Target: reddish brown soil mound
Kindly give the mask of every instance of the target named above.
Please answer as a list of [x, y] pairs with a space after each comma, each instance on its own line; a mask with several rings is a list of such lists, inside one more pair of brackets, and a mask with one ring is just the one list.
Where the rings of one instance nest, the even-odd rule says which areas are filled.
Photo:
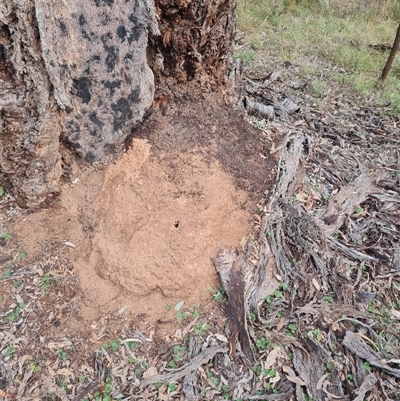
[[128, 305], [132, 314], [144, 314], [151, 320], [162, 317], [166, 305], [183, 299], [189, 302], [198, 303], [207, 296], [207, 288], [219, 286], [210, 258], [216, 255], [221, 246], [238, 246], [241, 238], [247, 234], [252, 211], [273, 177], [274, 161], [260, 156], [265, 152], [257, 132], [248, 125], [237, 112], [204, 99], [193, 103], [177, 99], [175, 103], [155, 112], [135, 134], [127, 151], [117, 162], [106, 169], [82, 168], [75, 186], [65, 185], [59, 204], [52, 208], [28, 215], [15, 229], [23, 243], [28, 244], [28, 252], [32, 255], [41, 251], [41, 244], [47, 240], [72, 242], [77, 247], [70, 250], [70, 256], [79, 274], [84, 292], [85, 308], [81, 311], [86, 319], [92, 319], [103, 311]]

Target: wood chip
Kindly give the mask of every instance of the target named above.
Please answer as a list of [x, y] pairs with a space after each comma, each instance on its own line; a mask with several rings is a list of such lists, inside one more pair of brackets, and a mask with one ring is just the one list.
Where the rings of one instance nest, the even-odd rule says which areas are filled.
[[144, 379], [148, 379], [156, 375], [158, 372], [157, 368], [155, 366], [151, 366], [143, 373], [143, 377]]

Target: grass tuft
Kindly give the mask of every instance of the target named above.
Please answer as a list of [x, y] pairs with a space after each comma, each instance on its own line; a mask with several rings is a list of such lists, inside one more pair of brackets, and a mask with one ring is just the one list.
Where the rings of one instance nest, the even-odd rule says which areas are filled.
[[377, 80], [388, 56], [388, 52], [382, 52], [369, 46], [373, 43], [392, 43], [400, 18], [400, 2], [392, 0], [239, 0], [238, 11], [238, 28], [245, 36], [245, 42], [249, 44], [235, 55], [249, 65], [257, 65], [260, 59], [267, 60], [271, 56], [303, 66], [305, 75], [310, 74], [310, 70], [315, 69], [309, 77], [313, 87], [319, 96], [323, 96], [324, 91], [320, 75], [321, 66], [324, 66], [324, 79], [332, 81], [348, 90], [356, 90], [361, 94], [375, 99], [383, 103], [391, 103], [394, 112], [400, 111], [400, 54], [396, 57], [391, 70], [383, 88], [377, 89]]

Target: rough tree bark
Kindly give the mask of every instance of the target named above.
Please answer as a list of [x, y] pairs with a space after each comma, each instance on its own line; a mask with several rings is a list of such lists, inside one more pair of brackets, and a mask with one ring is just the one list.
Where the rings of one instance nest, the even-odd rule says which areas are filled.
[[59, 181], [64, 170], [69, 168], [76, 155], [90, 162], [110, 159], [120, 152], [124, 142], [143, 119], [152, 104], [155, 91], [155, 81], [160, 82], [167, 77], [174, 77], [179, 84], [194, 80], [201, 85], [229, 86], [230, 59], [235, 29], [236, 13], [236, 0], [155, 0], [89, 0], [84, 2], [77, 0], [9, 0], [0, 3], [0, 181], [11, 191], [21, 206], [36, 207], [49, 200], [59, 191]]

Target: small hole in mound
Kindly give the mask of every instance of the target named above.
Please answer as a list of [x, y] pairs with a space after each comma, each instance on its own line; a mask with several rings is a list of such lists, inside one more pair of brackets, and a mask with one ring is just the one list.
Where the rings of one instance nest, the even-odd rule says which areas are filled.
[[180, 221], [179, 223], [179, 221], [175, 221], [174, 226], [176, 228], [180, 227], [179, 226]]

